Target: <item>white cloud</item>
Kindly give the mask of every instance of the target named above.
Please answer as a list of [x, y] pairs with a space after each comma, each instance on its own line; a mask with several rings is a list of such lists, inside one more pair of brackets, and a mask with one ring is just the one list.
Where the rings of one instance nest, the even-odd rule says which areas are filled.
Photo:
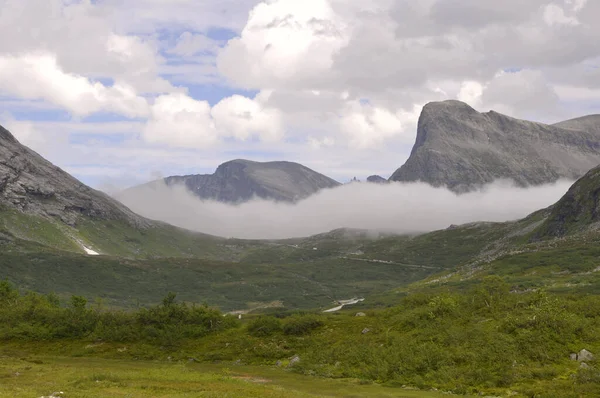
[[349, 102], [347, 107], [341, 117], [340, 124], [342, 132], [348, 134], [350, 137], [349, 145], [358, 148], [368, 148], [379, 144], [389, 138], [405, 133], [405, 137], [406, 141], [412, 142], [414, 138], [414, 133], [408, 129], [414, 127], [420, 111], [420, 107], [416, 107], [411, 111], [408, 112], [403, 110], [395, 112], [369, 104], [362, 104], [357, 101], [355, 102]]
[[542, 72], [534, 70], [522, 70], [514, 73], [500, 72], [494, 78], [487, 83], [481, 97], [483, 107], [505, 113], [511, 116], [544, 121], [560, 117], [559, 106], [559, 97], [545, 79]]
[[174, 48], [169, 50], [169, 53], [180, 56], [189, 57], [202, 52], [211, 53], [215, 53], [218, 51], [220, 42], [210, 38], [203, 34], [196, 34], [189, 32], [184, 32], [179, 37]]
[[0, 41], [0, 55], [19, 56], [25, 54], [42, 52], [53, 54], [65, 72], [88, 77], [125, 81], [139, 92], [164, 92], [174, 90], [166, 80], [157, 77], [158, 66], [162, 61], [154, 41], [137, 36], [124, 34], [116, 30], [114, 19], [116, 13], [122, 12], [121, 8], [112, 6], [110, 2], [92, 2], [88, 0], [1, 0], [0, 4], [0, 37], [11, 39]]
[[555, 4], [550, 4], [545, 7], [544, 12], [544, 20], [549, 26], [556, 25], [578, 25], [579, 23], [576, 17], [566, 15], [564, 9], [559, 6]]
[[145, 99], [136, 95], [135, 91], [128, 85], [117, 83], [109, 88], [98, 82], [93, 82], [82, 76], [66, 73], [59, 66], [55, 57], [50, 54], [29, 54], [18, 56], [0, 56], [0, 91], [23, 98], [34, 99], [43, 99], [60, 106], [79, 116], [85, 116], [95, 112], [102, 111], [114, 112], [130, 117], [142, 117], [147, 115], [147, 104]]
[[[226, 48], [218, 55], [218, 69], [230, 80], [236, 84], [246, 88], [277, 88], [307, 79], [307, 84], [320, 73], [328, 72], [332, 68], [334, 54], [348, 43], [348, 28], [345, 22], [336, 14], [327, 0], [308, 0], [301, 2], [293, 0], [280, 0], [260, 3], [251, 11], [248, 21], [239, 38], [231, 39]], [[244, 73], [240, 73], [240, 65], [244, 69]]]
[[211, 114], [215, 121], [218, 129], [223, 135], [230, 135], [241, 140], [245, 140], [254, 134], [258, 135], [263, 141], [276, 141], [282, 138], [284, 131], [280, 112], [272, 108], [265, 108], [257, 99], [253, 100], [239, 95], [235, 95], [223, 99], [213, 107]]
[[143, 138], [150, 143], [161, 143], [176, 147], [203, 147], [212, 145], [217, 141], [218, 135], [213, 121], [210, 114], [210, 104], [206, 101], [198, 101], [182, 93], [159, 96], [151, 107], [151, 116], [143, 133]]
[[478, 105], [481, 101], [481, 97], [483, 93], [484, 87], [481, 83], [474, 81], [466, 81], [462, 83], [460, 91], [457, 96], [457, 99], [463, 102], [467, 103], [473, 107]]
[[554, 184], [525, 189], [517, 188], [506, 182], [499, 182], [486, 186], [484, 190], [463, 195], [457, 195], [445, 189], [432, 187], [422, 183], [410, 184], [394, 183], [387, 185], [365, 183], [345, 185], [337, 188], [324, 190], [294, 205], [257, 200], [235, 206], [211, 201], [201, 201], [181, 187], [169, 188], [165, 186], [119, 195], [119, 199], [133, 210], [145, 216], [190, 229], [221, 236], [245, 238], [283, 238], [307, 236], [342, 227], [387, 230], [403, 233], [423, 232], [445, 228], [452, 224], [460, 224], [473, 221], [502, 221], [518, 219], [555, 202], [567, 191], [571, 182], [561, 181]]
[[160, 143], [175, 147], [203, 148], [216, 144], [220, 139], [230, 137], [243, 141], [255, 136], [266, 142], [273, 142], [282, 139], [284, 131], [281, 120], [280, 113], [276, 110], [262, 105], [262, 97], [259, 95], [254, 99], [236, 95], [222, 99], [213, 107], [206, 101], [199, 101], [181, 93], [159, 96], [151, 108], [151, 117], [143, 133], [143, 138], [150, 143]]

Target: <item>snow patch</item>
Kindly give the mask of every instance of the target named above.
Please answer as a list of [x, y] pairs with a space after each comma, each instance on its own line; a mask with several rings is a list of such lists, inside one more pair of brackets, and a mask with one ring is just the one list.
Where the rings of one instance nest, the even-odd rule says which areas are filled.
[[86, 254], [91, 255], [95, 255], [93, 256], [99, 255], [99, 253], [89, 248], [84, 245], [82, 245], [82, 247], [86, 253]]

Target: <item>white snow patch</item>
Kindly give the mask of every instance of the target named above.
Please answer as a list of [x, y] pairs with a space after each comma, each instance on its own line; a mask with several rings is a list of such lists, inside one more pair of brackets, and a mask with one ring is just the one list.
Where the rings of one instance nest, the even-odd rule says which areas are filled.
[[99, 253], [83, 245], [82, 246], [83, 248], [86, 253], [86, 254], [91, 255], [99, 255]]

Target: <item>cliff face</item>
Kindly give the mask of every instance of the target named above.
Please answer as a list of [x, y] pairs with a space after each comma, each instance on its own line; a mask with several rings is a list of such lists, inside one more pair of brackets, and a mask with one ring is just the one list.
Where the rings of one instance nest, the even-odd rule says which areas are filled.
[[[182, 184], [195, 195], [202, 199], [209, 199], [229, 203], [240, 203], [256, 197], [281, 201], [292, 202], [309, 196], [323, 189], [337, 187], [339, 183], [302, 165], [297, 163], [281, 161], [271, 162], [257, 162], [238, 159], [221, 164], [213, 174], [207, 175], [174, 176], [165, 178], [164, 182], [168, 185]], [[132, 188], [123, 193], [126, 196], [149, 185], [148, 184]]]
[[466, 192], [498, 179], [511, 179], [521, 186], [550, 183], [562, 178], [575, 180], [600, 163], [600, 117], [587, 117], [552, 125], [519, 120], [493, 111], [481, 114], [460, 100], [428, 103], [423, 109], [418, 122], [417, 138], [409, 159], [390, 177], [390, 181], [422, 181], [435, 186], [446, 186], [456, 192]]
[[35, 152], [20, 144], [9, 131], [0, 126], [0, 207], [15, 208], [26, 213], [59, 219], [70, 226], [76, 224], [79, 217], [87, 217], [96, 219], [115, 220], [125, 221], [133, 226], [144, 226], [149, 225], [149, 221], [135, 214], [122, 204], [103, 193], [95, 190], [85, 185], [64, 171], [43, 158]]

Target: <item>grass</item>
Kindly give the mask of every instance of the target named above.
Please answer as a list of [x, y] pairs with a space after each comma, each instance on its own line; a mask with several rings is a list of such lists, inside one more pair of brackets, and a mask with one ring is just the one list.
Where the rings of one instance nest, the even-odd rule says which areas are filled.
[[60, 391], [64, 392], [64, 398], [105, 397], [127, 397], [131, 398], [162, 397], [296, 397], [367, 397], [432, 398], [438, 398], [444, 395], [434, 392], [424, 392], [385, 387], [373, 383], [363, 384], [358, 380], [332, 380], [300, 375], [271, 367], [196, 364], [188, 362], [158, 362], [102, 359], [96, 358], [34, 357], [13, 358], [0, 356], [0, 397], [38, 397]]
[[368, 264], [351, 260], [335, 259], [293, 264], [246, 264], [188, 258], [173, 258], [140, 260], [101, 256], [87, 256], [70, 253], [45, 251], [36, 253], [4, 252], [0, 258], [0, 279], [6, 278], [20, 288], [45, 293], [55, 292], [64, 299], [73, 294], [86, 296], [90, 300], [102, 299], [105, 305], [116, 307], [131, 307], [159, 302], [169, 291], [177, 292], [181, 300], [192, 302], [206, 302], [227, 311], [256, 307], [280, 300], [286, 308], [330, 308], [336, 300], [368, 295], [379, 290], [387, 290], [419, 280], [428, 275], [432, 270], [400, 267], [388, 264]]

